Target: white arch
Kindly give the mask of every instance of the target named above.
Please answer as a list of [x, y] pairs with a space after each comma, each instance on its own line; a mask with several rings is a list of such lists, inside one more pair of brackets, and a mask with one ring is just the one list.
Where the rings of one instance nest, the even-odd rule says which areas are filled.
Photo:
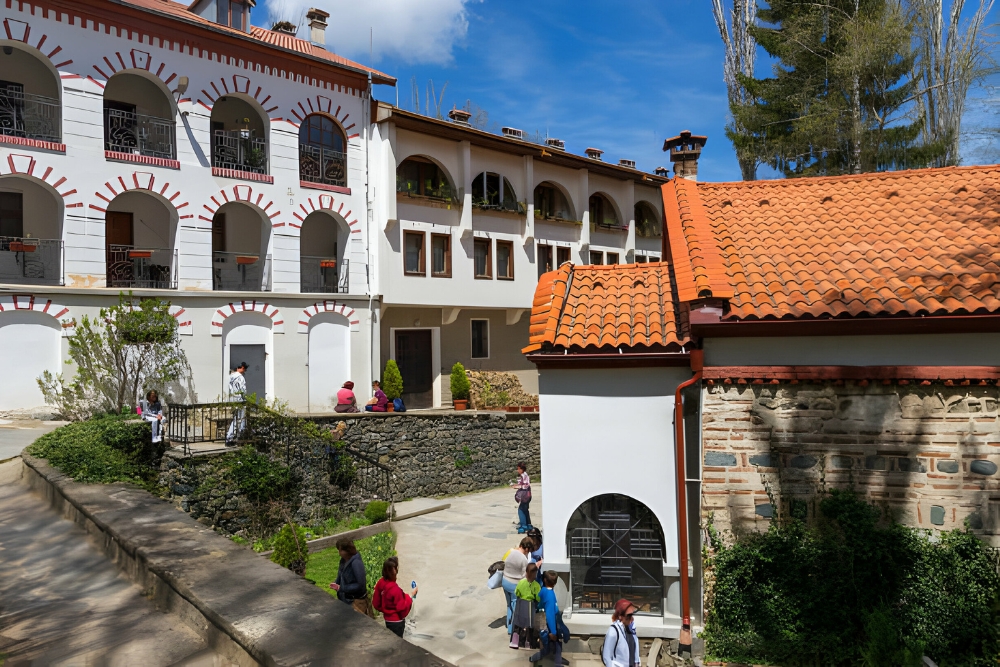
[[23, 311], [32, 311], [46, 314], [54, 318], [61, 325], [63, 337], [68, 337], [77, 323], [71, 316], [69, 307], [53, 303], [51, 299], [38, 299], [33, 295], [0, 295], [0, 312]]

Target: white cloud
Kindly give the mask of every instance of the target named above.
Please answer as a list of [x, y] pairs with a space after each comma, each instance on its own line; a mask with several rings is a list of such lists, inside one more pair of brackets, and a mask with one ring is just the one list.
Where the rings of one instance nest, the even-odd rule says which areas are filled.
[[331, 13], [326, 34], [327, 47], [339, 54], [367, 64], [369, 58], [369, 28], [373, 29], [373, 54], [376, 62], [385, 57], [391, 57], [412, 63], [448, 64], [453, 60], [453, 47], [466, 37], [468, 28], [467, 5], [471, 0], [269, 0], [264, 7], [267, 15], [267, 27], [276, 20], [287, 20], [300, 25], [300, 36], [308, 39], [308, 27], [304, 19], [305, 11], [313, 6]]

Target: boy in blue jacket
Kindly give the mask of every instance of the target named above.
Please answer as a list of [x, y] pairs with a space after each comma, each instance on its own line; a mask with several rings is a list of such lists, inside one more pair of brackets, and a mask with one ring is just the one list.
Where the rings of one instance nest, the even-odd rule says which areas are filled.
[[554, 662], [557, 667], [570, 664], [562, 658], [562, 644], [571, 638], [568, 629], [563, 622], [560, 610], [558, 609], [554, 587], [558, 579], [557, 572], [550, 571], [544, 573], [543, 578], [544, 585], [539, 594], [540, 606], [544, 609], [546, 620], [546, 627], [541, 632], [542, 650], [528, 658], [531, 663], [537, 662], [549, 654], [554, 654]]

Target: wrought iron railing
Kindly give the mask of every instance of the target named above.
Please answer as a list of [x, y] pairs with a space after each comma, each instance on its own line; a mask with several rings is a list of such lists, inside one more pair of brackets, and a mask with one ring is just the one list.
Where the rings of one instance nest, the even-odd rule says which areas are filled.
[[0, 135], [12, 136], [56, 143], [61, 143], [61, 108], [58, 100], [51, 98], [16, 91], [8, 89], [0, 91]]
[[301, 289], [302, 293], [349, 293], [349, 260], [345, 259], [338, 262], [335, 258], [329, 258], [309, 256], [301, 256], [300, 261], [300, 269]]
[[109, 245], [106, 254], [107, 270], [107, 286], [113, 288], [177, 289], [177, 251], [169, 249], [144, 249], [126, 245]]
[[216, 130], [213, 134], [213, 167], [243, 171], [261, 174], [268, 174], [268, 164], [267, 143], [265, 138], [257, 136], [253, 130], [236, 130], [230, 131]]
[[237, 253], [214, 251], [213, 256], [213, 289], [217, 291], [271, 291], [271, 255], [263, 256], [249, 255]]
[[110, 108], [104, 108], [105, 134], [105, 150], [172, 160], [176, 159], [176, 132], [175, 123], [171, 120]]
[[22, 284], [63, 285], [62, 265], [63, 261], [63, 242], [59, 240], [11, 237], [0, 237], [0, 282]]
[[207, 442], [224, 442], [228, 439], [238, 439], [245, 425], [245, 419], [241, 419], [241, 412], [245, 407], [243, 403], [232, 402], [222, 403], [190, 404], [168, 404], [167, 410], [166, 439], [173, 445], [183, 445], [186, 454], [190, 454], [190, 444]]
[[393, 469], [349, 447], [328, 445], [326, 450], [330, 458], [331, 483], [347, 488], [366, 499], [375, 499], [393, 502]]
[[300, 180], [311, 182], [343, 187], [347, 185], [346, 171], [347, 161], [345, 153], [319, 146], [304, 144], [300, 144]]

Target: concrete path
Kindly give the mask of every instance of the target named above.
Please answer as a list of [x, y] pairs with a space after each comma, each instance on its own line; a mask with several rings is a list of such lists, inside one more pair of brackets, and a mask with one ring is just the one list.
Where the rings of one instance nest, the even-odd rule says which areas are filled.
[[[406, 520], [395, 524], [398, 535], [396, 548], [401, 561], [398, 580], [408, 591], [410, 580], [417, 580], [420, 590], [407, 624], [406, 639], [461, 667], [501, 667], [505, 665], [527, 665], [531, 652], [510, 650], [505, 627], [505, 601], [503, 591], [487, 589], [487, 567], [502, 557], [509, 548], [516, 546], [522, 537], [516, 533], [516, 508], [513, 489], [499, 489], [447, 499], [452, 507], [435, 513]], [[541, 524], [541, 486], [535, 485], [530, 511], [534, 525]], [[548, 658], [542, 665], [552, 665]]]
[[21, 479], [22, 461], [16, 460], [0, 465], [0, 655], [11, 665], [119, 665], [217, 667], [230, 664], [208, 649], [203, 639], [178, 618], [159, 611], [90, 542], [85, 531], [56, 514], [42, 498], [33, 494]]
[[68, 422], [61, 422], [30, 420], [0, 420], [0, 461], [7, 460], [20, 454], [22, 450], [42, 435]]

